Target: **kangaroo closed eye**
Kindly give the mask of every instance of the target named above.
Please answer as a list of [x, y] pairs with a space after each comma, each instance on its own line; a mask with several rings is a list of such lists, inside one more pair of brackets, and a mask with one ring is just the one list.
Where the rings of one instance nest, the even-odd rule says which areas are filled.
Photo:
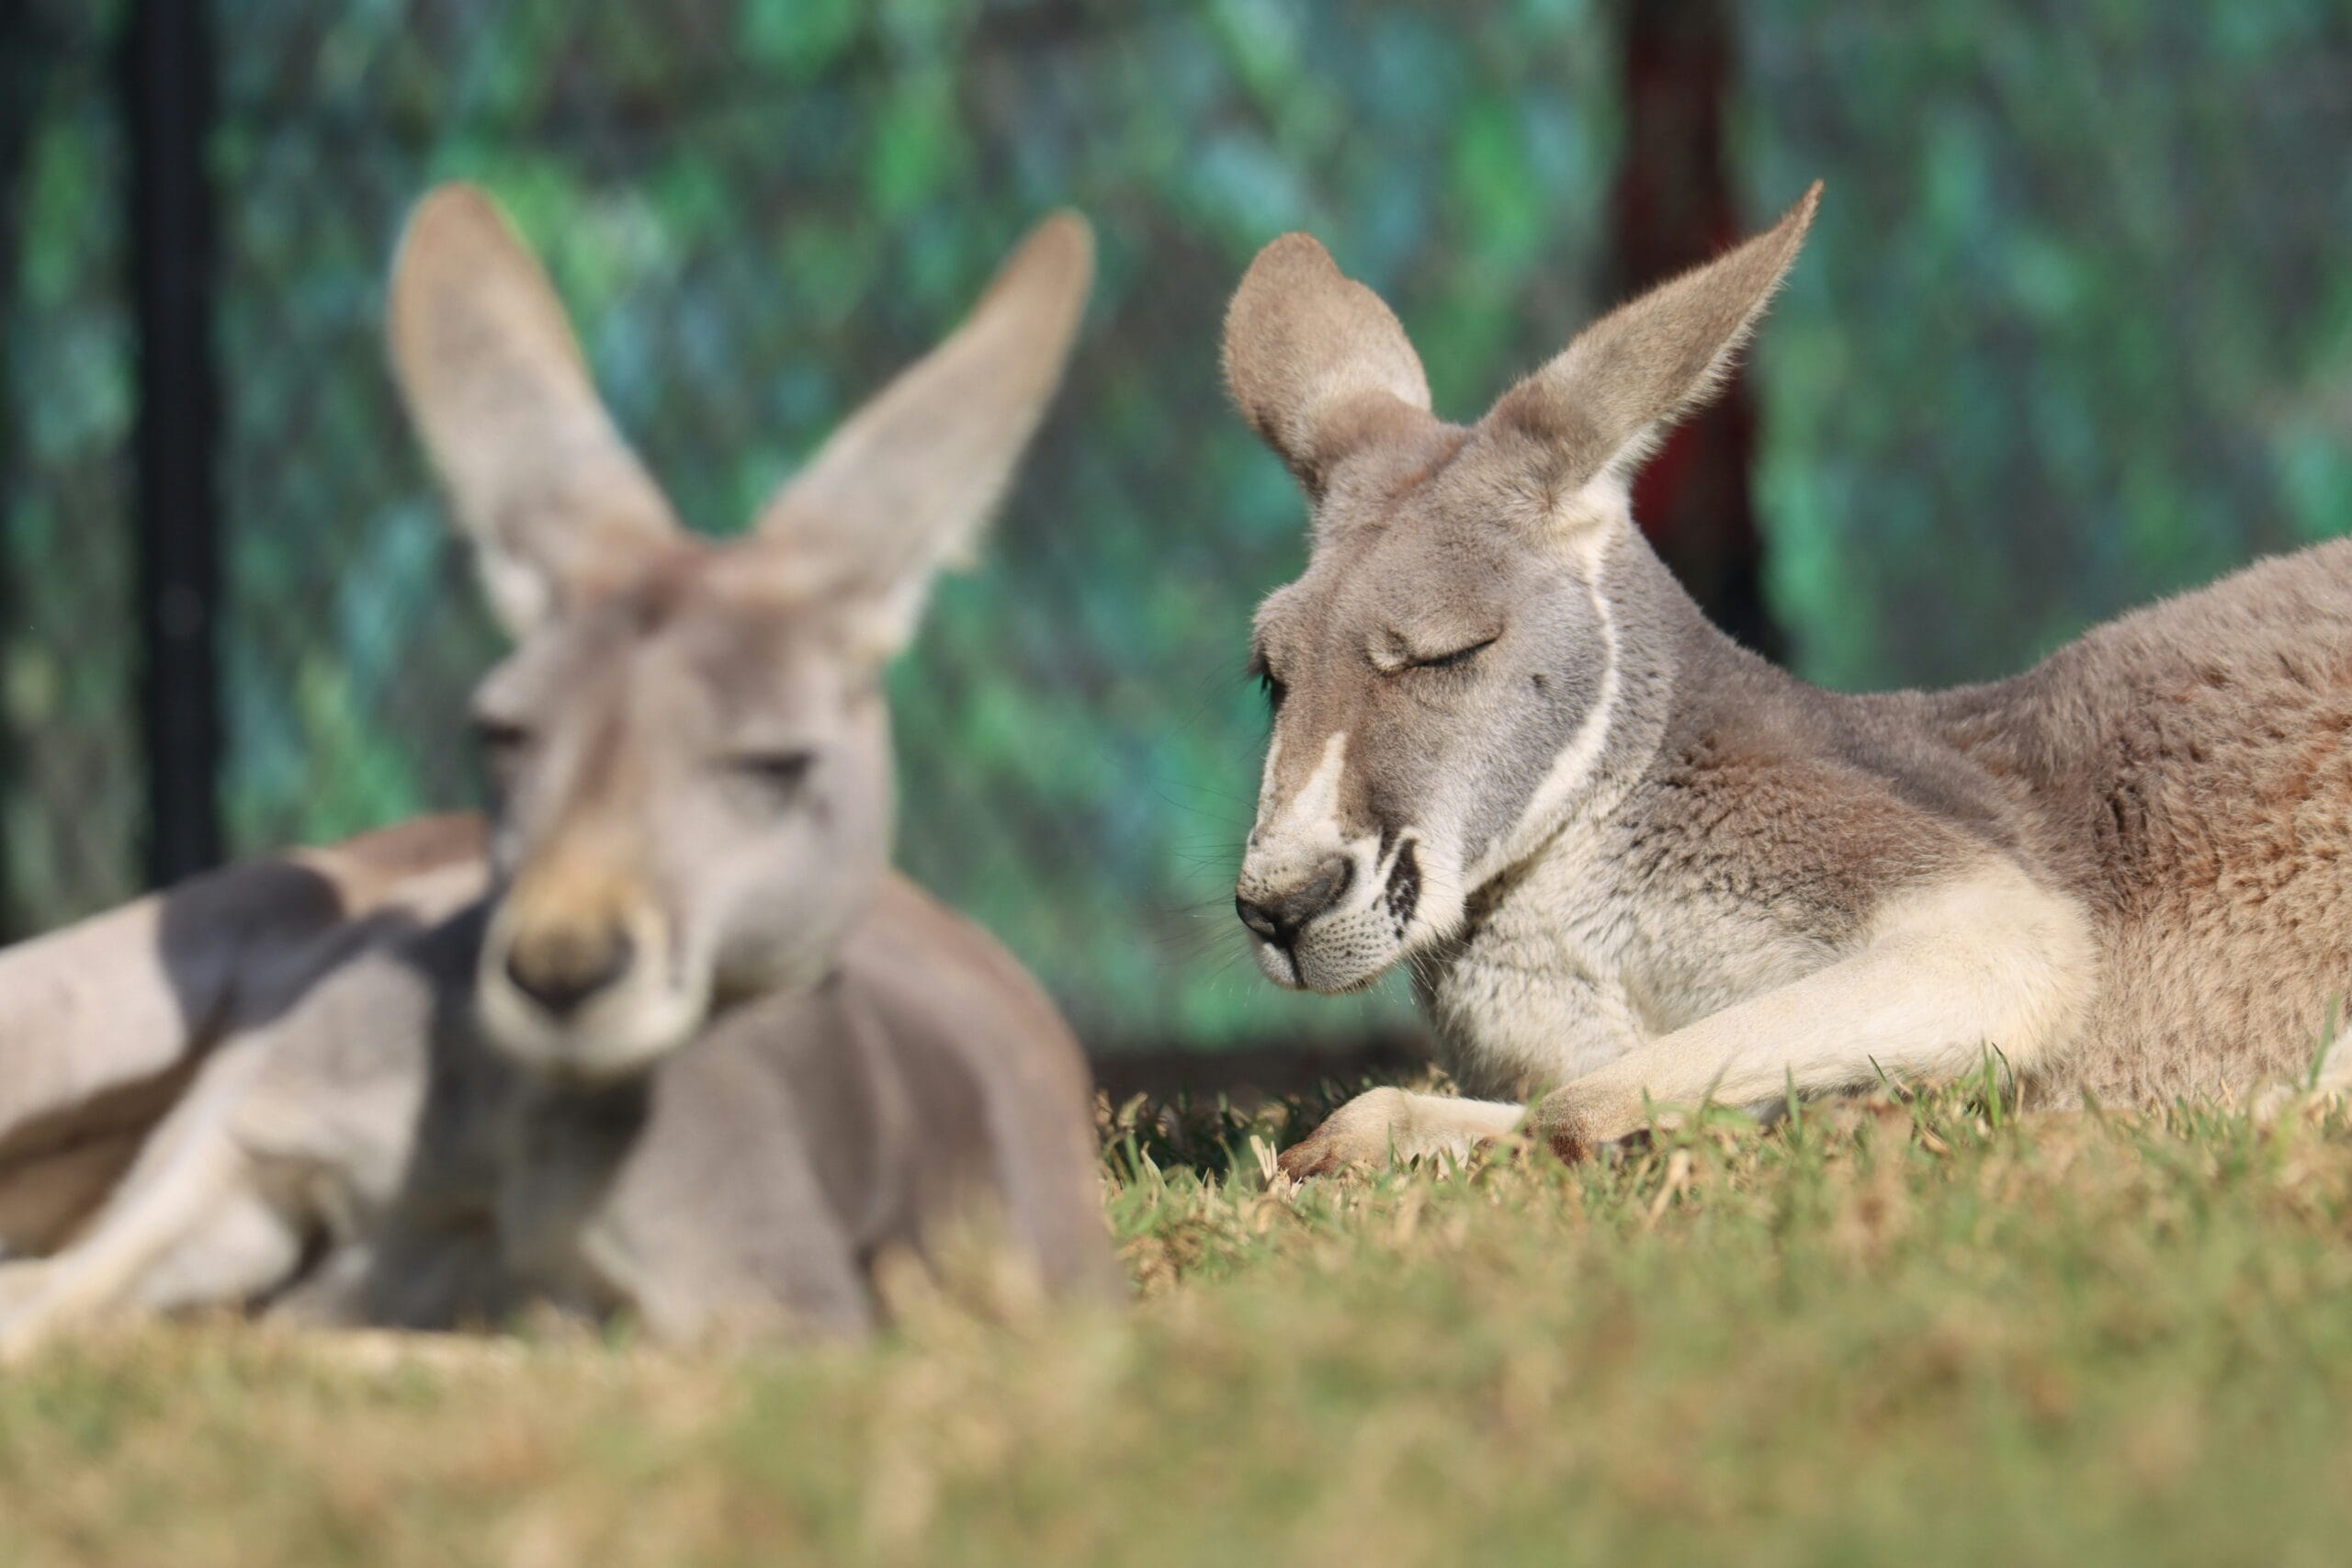
[[518, 721], [489, 716], [478, 716], [471, 720], [471, 728], [476, 742], [483, 751], [499, 754], [510, 754], [525, 748], [531, 739], [529, 730]]
[[1279, 710], [1287, 694], [1287, 683], [1273, 671], [1264, 649], [1254, 649], [1245, 669], [1245, 675], [1258, 682], [1270, 710]]
[[724, 766], [733, 773], [786, 796], [797, 793], [806, 782], [816, 761], [814, 751], [802, 748], [778, 748], [766, 750], [752, 750], [734, 753], [724, 759]]
[[1489, 637], [1442, 654], [1408, 657], [1404, 668], [1420, 670], [1437, 670], [1456, 667], [1468, 663], [1498, 640], [1498, 637]]
[[[532, 1304], [597, 1318], [629, 1311], [657, 1337], [714, 1340], [764, 1328], [797, 1338], [865, 1331], [886, 1303], [865, 1238], [878, 1216], [918, 1261], [989, 1247], [1029, 1290], [1116, 1302], [1123, 1283], [1104, 1222], [1086, 1058], [1046, 993], [985, 932], [888, 869], [895, 801], [881, 660], [914, 632], [925, 581], [978, 530], [1010, 480], [1068, 358], [1091, 276], [1090, 231], [1073, 214], [1047, 220], [1004, 266], [965, 325], [827, 442], [748, 547], [687, 536], [603, 411], [553, 288], [486, 194], [460, 186], [428, 196], [407, 228], [391, 296], [395, 370], [517, 646], [467, 709], [496, 807], [491, 821], [433, 819], [218, 872], [1, 956], [0, 1145], [33, 1128], [31, 1200], [0, 1203], [0, 1254], [42, 1248], [0, 1280], [0, 1367], [86, 1317], [216, 1303], [407, 1329], [490, 1325]], [[963, 1180], [933, 1180], [947, 1149]]]

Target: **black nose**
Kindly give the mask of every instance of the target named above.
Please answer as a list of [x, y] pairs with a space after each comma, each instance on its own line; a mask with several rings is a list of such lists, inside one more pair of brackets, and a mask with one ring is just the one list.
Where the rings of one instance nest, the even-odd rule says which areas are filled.
[[616, 926], [591, 931], [569, 930], [537, 935], [526, 931], [510, 945], [504, 966], [506, 975], [514, 987], [553, 1017], [567, 1018], [591, 998], [616, 982], [627, 971], [633, 957], [633, 942], [626, 931]]
[[1334, 906], [1346, 893], [1353, 879], [1353, 862], [1345, 858], [1336, 857], [1322, 863], [1310, 880], [1296, 888], [1261, 899], [1237, 895], [1236, 908], [1245, 926], [1268, 942], [1285, 948], [1293, 946], [1301, 930], [1310, 921]]

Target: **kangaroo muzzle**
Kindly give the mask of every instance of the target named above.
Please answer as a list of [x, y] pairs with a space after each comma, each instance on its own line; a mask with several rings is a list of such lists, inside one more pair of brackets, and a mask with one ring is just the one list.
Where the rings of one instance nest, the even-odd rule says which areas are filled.
[[559, 1077], [601, 1078], [639, 1069], [680, 1044], [702, 1023], [707, 1010], [708, 980], [681, 956], [670, 921], [642, 878], [598, 859], [575, 856], [526, 863], [491, 917], [475, 985], [479, 1017], [492, 1043], [524, 1067]]
[[1244, 925], [1261, 940], [1286, 949], [1294, 947], [1307, 924], [1338, 904], [1354, 880], [1353, 860], [1339, 855], [1321, 863], [1304, 885], [1282, 890], [1267, 890], [1255, 897], [1245, 892], [1237, 892], [1236, 909]]
[[590, 998], [610, 988], [625, 976], [636, 956], [636, 942], [618, 920], [608, 918], [589, 922], [570, 921], [520, 931], [508, 942], [503, 969], [514, 987], [557, 1020], [571, 1018]]

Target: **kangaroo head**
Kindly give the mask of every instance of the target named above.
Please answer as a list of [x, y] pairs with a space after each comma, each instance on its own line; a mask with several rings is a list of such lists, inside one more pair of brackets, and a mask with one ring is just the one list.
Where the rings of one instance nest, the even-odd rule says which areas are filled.
[[1770, 231], [1601, 319], [1467, 427], [1436, 419], [1419, 361], [1393, 313], [1303, 233], [1278, 239], [1257, 256], [1229, 308], [1224, 342], [1227, 384], [1240, 412], [1293, 472], [1312, 507], [1312, 550], [1305, 575], [1269, 596], [1259, 612], [1251, 660], [1274, 710], [1256, 818], [1238, 880], [1237, 902], [1262, 970], [1283, 986], [1349, 990], [1459, 929], [1471, 894], [1532, 855], [1586, 799], [1617, 716], [1623, 636], [1607, 581], [1611, 556], [1645, 548], [1631, 526], [1631, 476], [1671, 424], [1714, 389], [1793, 257], [1817, 201], [1817, 186]]
[[492, 1042], [526, 1066], [566, 1076], [604, 1077], [640, 1067], [693, 1035], [715, 1004], [819, 979], [886, 868], [891, 840], [891, 767], [882, 670], [913, 631], [933, 571], [968, 545], [1001, 495], [1057, 384], [1088, 291], [1091, 239], [1075, 216], [1049, 219], [1011, 257], [964, 327], [843, 424], [739, 540], [706, 543], [686, 533], [604, 411], [551, 286], [492, 203], [475, 189], [445, 186], [414, 211], [394, 265], [389, 331], [397, 378], [515, 649], [478, 688], [473, 715], [497, 790], [492, 852], [498, 888], [476, 979], [476, 1009]]

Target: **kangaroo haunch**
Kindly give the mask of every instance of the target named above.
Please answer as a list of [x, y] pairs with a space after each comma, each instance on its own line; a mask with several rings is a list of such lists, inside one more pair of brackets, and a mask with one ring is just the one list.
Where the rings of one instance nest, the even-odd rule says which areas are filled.
[[1226, 323], [1227, 380], [1239, 411], [1295, 474], [1314, 513], [1309, 567], [1261, 608], [1253, 660], [1273, 703], [1272, 734], [1237, 897], [1261, 969], [1281, 985], [1344, 991], [1408, 964], [1454, 1077], [1481, 1101], [1380, 1091], [1351, 1103], [1282, 1162], [1292, 1175], [1474, 1144], [1521, 1125], [1570, 1156], [1706, 1100], [1752, 1107], [1901, 1077], [1953, 1078], [1996, 1056], [2035, 1099], [2091, 1094], [2109, 1104], [2244, 1092], [2305, 1073], [2352, 969], [2352, 543], [2321, 546], [2099, 628], [2018, 679], [1950, 692], [1842, 696], [1804, 686], [1710, 627], [1632, 524], [1629, 480], [1668, 426], [1714, 389], [1798, 250], [1818, 186], [1772, 230], [1600, 320], [1466, 428], [1435, 418], [1419, 360], [1392, 313], [1304, 234], [1274, 241], [1248, 271]]
[[[893, 795], [883, 666], [912, 634], [933, 570], [968, 545], [1001, 493], [1059, 378], [1089, 287], [1091, 239], [1075, 217], [1049, 219], [1010, 259], [965, 326], [840, 429], [738, 542], [695, 541], [613, 428], [548, 281], [485, 197], [450, 186], [420, 204], [395, 265], [390, 325], [397, 378], [517, 649], [479, 688], [474, 717], [500, 796], [487, 839], [456, 819], [230, 871], [0, 956], [13, 1073], [0, 1090], [1, 1246], [71, 1245], [0, 1271], [0, 1350], [23, 1348], [60, 1324], [107, 1308], [277, 1300], [333, 1319], [443, 1326], [546, 1300], [592, 1314], [627, 1308], [665, 1337], [771, 1325], [853, 1331], [871, 1321], [873, 1264], [968, 1232], [1004, 1246], [1049, 1292], [1114, 1294], [1093, 1153], [1091, 1089], [1078, 1045], [1037, 986], [991, 941], [888, 871]], [[92, 990], [94, 965], [113, 967], [115, 995]]]

